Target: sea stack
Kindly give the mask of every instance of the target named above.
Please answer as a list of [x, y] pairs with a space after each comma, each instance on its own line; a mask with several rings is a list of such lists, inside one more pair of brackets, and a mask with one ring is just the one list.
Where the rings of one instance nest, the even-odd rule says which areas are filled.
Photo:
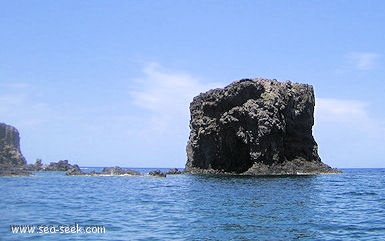
[[18, 130], [14, 127], [0, 122], [0, 175], [29, 175], [29, 173], [23, 170], [26, 164], [26, 160], [22, 154], [20, 150], [20, 139]]
[[312, 129], [314, 122], [314, 112], [315, 100], [313, 87], [309, 85], [258, 78], [259, 79], [243, 79], [232, 83], [224, 88], [211, 90], [194, 98], [190, 106], [190, 135], [187, 146], [187, 155], [186, 172], [193, 173], [221, 173], [251, 175], [283, 175], [304, 174], [335, 173], [340, 172], [321, 162], [318, 152], [318, 146], [312, 134]]

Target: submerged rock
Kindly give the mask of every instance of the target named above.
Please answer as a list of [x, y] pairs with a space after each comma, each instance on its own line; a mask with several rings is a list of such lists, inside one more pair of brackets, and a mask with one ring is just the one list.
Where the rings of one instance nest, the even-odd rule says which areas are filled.
[[235, 82], [222, 89], [214, 89], [195, 97], [190, 105], [191, 118], [190, 123], [190, 135], [187, 147], [187, 154], [188, 158], [185, 171], [192, 173], [226, 173], [252, 175], [275, 175], [298, 174], [333, 173], [340, 172], [322, 163], [318, 153], [318, 147], [312, 135], [313, 117], [315, 102], [313, 87], [309, 85], [263, 79], [245, 79]]

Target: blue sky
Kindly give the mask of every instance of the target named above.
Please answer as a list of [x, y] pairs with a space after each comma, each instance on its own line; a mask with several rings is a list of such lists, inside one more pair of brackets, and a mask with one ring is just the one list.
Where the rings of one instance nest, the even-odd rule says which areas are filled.
[[245, 78], [264, 77], [312, 84], [315, 88], [316, 104], [314, 135], [319, 145], [319, 152], [323, 161], [334, 167], [384, 167], [385, 145], [385, 28], [385, 1], [379, 1], [180, 1], [32, 1], [0, 1], [0, 121], [19, 128], [23, 153], [31, 164], [39, 157], [45, 162], [67, 159], [84, 166], [165, 167], [183, 167], [186, 161], [185, 146], [188, 138], [189, 104], [194, 96], [211, 88], [225, 86], [235, 80]]

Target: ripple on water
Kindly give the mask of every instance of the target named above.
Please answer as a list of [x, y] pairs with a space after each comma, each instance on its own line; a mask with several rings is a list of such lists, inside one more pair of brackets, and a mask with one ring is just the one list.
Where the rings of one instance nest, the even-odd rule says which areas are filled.
[[[4, 191], [0, 195], [0, 231], [2, 240], [87, 240], [298, 240], [382, 240], [384, 232], [385, 212], [385, 179], [384, 170], [351, 169], [339, 175], [322, 175], [291, 177], [257, 177], [170, 175], [166, 178], [126, 177], [66, 177], [59, 173], [34, 177], [14, 178], [0, 178], [0, 186]], [[61, 234], [44, 235], [33, 234], [16, 236], [9, 231], [9, 224], [74, 224], [83, 225], [105, 225], [107, 234]]]

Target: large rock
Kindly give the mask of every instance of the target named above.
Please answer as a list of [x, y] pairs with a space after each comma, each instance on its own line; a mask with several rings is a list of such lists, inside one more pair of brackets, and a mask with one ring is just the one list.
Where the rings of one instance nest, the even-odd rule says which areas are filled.
[[315, 102], [313, 87], [306, 84], [294, 84], [290, 82], [281, 83], [275, 80], [259, 79], [245, 79], [235, 82], [222, 89], [214, 89], [195, 97], [190, 105], [191, 118], [190, 123], [190, 135], [187, 147], [187, 155], [186, 172], [195, 173], [234, 173], [239, 174], [262, 175], [333, 173], [338, 171], [322, 163], [318, 153], [318, 147], [312, 135], [312, 127], [314, 123], [313, 115]]
[[20, 139], [18, 130], [14, 127], [3, 123], [0, 123], [0, 164], [5, 165], [18, 167], [16, 166], [22, 166], [26, 164], [26, 161], [20, 150]]
[[28, 175], [30, 174], [23, 169], [26, 164], [26, 160], [22, 154], [20, 148], [20, 139], [18, 130], [14, 127], [0, 122], [0, 175]]

